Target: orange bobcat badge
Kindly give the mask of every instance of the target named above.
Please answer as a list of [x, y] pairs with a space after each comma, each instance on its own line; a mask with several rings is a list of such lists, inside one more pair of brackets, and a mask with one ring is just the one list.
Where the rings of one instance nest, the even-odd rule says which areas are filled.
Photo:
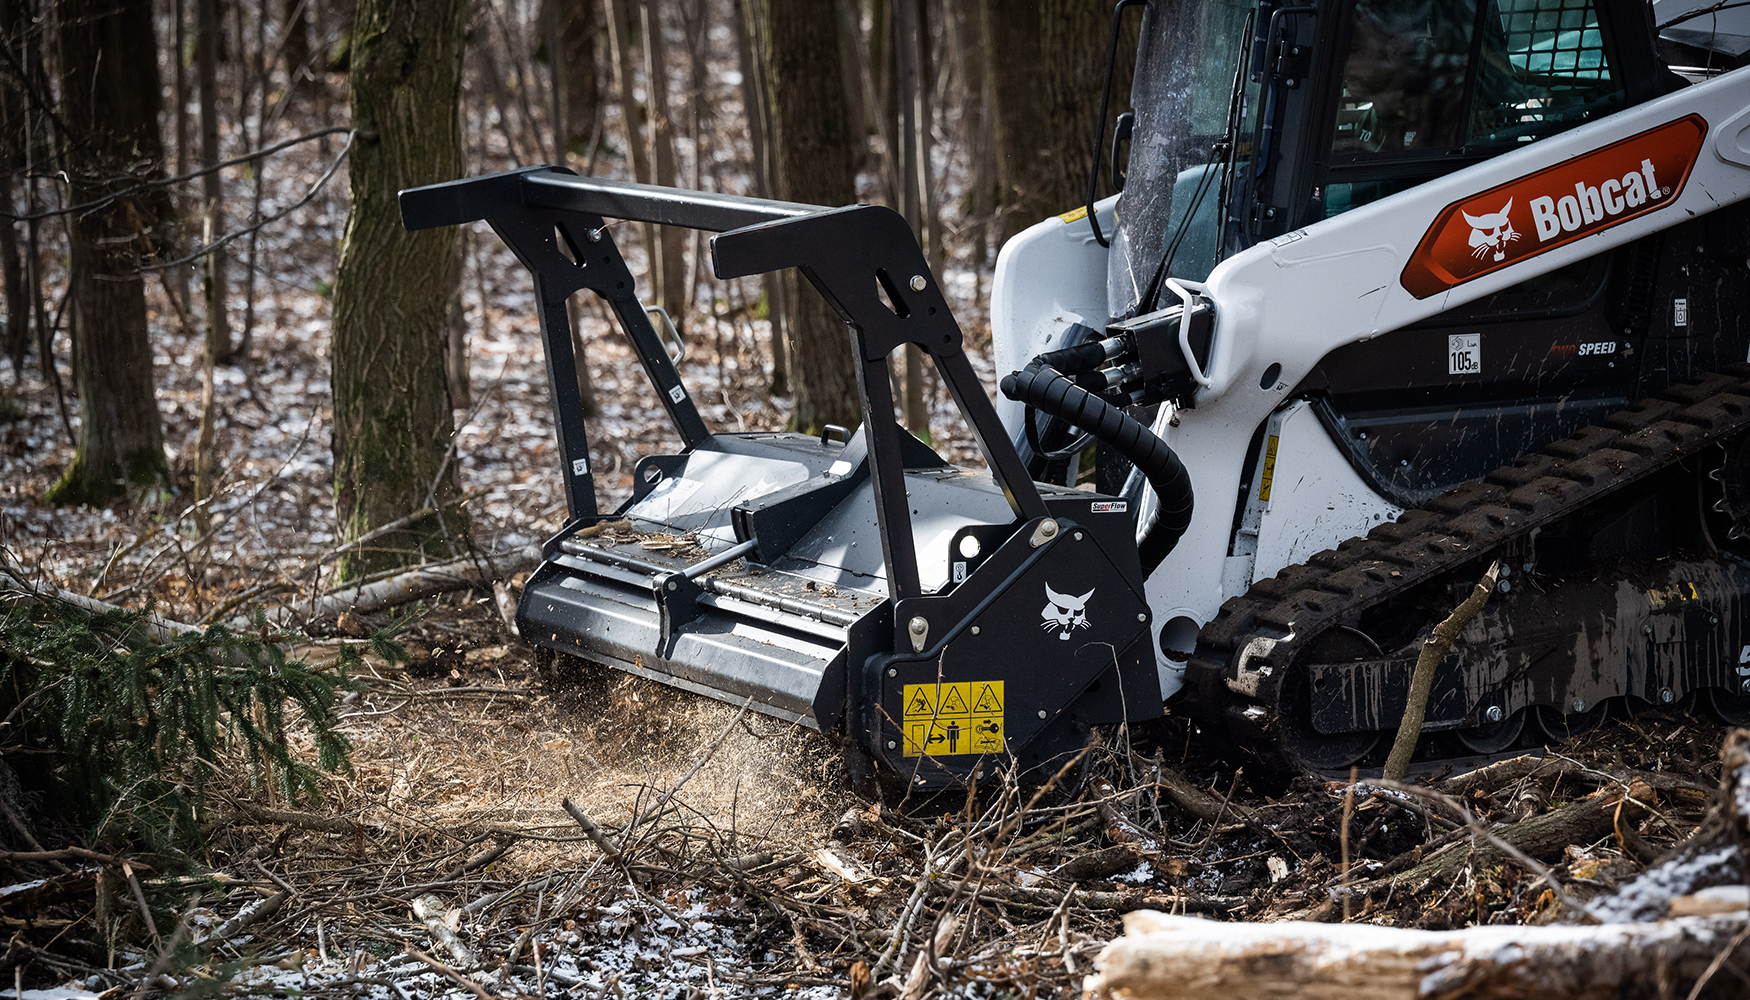
[[1403, 288], [1422, 300], [1481, 276], [1665, 206], [1680, 194], [1698, 157], [1709, 125], [1701, 116], [1692, 114], [1449, 205], [1438, 214], [1400, 276]]

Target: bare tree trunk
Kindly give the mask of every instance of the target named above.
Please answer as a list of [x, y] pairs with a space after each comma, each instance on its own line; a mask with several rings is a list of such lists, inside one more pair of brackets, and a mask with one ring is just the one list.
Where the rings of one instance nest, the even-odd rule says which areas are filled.
[[[920, 17], [923, 0], [893, 0], [893, 31], [892, 46], [898, 118], [898, 171], [901, 188], [898, 208], [929, 257], [930, 234], [926, 223], [924, 195], [928, 173], [923, 153], [927, 148], [928, 113], [922, 66], [925, 30]], [[906, 427], [923, 440], [929, 440], [928, 411], [925, 389], [923, 354], [915, 344], [904, 347], [902, 407]]]
[[[135, 490], [168, 487], [169, 476], [155, 396], [141, 263], [171, 229], [173, 214], [162, 191], [128, 196], [104, 208], [78, 213], [71, 221], [71, 287], [76, 344], [74, 370], [80, 398], [81, 419], [74, 461], [45, 499], [55, 503], [104, 503]], [[63, 0], [59, 36], [63, 120], [88, 130], [68, 139], [66, 169], [73, 203], [92, 201], [136, 183], [132, 170], [162, 177], [162, 149], [157, 120], [161, 97], [150, 0]]]
[[[758, 16], [750, 0], [735, 0], [735, 30], [744, 114], [748, 122], [753, 164], [754, 196], [772, 197], [773, 188], [770, 158], [770, 107], [765, 91], [764, 77], [759, 68], [762, 63]], [[790, 395], [787, 318], [782, 299], [782, 283], [777, 276], [763, 275], [758, 279], [771, 332], [772, 371], [769, 392], [774, 396]]]
[[599, 142], [599, 123], [601, 98], [596, 55], [598, 39], [603, 29], [597, 0], [545, 0], [544, 6], [553, 11], [557, 38], [549, 40], [550, 57], [557, 79], [562, 111], [558, 119], [563, 122], [562, 147], [570, 156], [587, 157], [593, 155], [595, 143]]
[[[688, 53], [689, 79], [688, 134], [692, 141], [692, 152], [689, 187], [702, 191], [704, 164], [711, 154], [706, 131], [709, 115], [706, 92], [708, 72], [707, 60], [708, 40], [704, 0], [684, 0], [680, 11]], [[690, 235], [692, 250], [683, 299], [690, 308], [697, 300], [697, 288], [706, 257], [703, 232], [695, 229]], [[722, 346], [719, 332], [716, 347], [719, 365], [722, 366]]]
[[[7, 220], [0, 224], [0, 287], [4, 292], [6, 303], [6, 328], [3, 349], [10, 362], [15, 382], [21, 382], [29, 345], [28, 303], [23, 262], [20, 252], [14, 222]], [[5, 164], [0, 166], [0, 200], [9, 212], [17, 211], [13, 190], [13, 173], [17, 169], [8, 150]]]
[[311, 82], [319, 79], [312, 71], [310, 60], [311, 54], [309, 23], [309, 10], [310, 0], [282, 0], [282, 53], [287, 79], [288, 95], [295, 96], [303, 91]]
[[[1083, 203], [1090, 168], [1090, 124], [1098, 113], [1111, 7], [1079, 0], [982, 0], [992, 97], [1004, 239], [1051, 214], [1064, 212]], [[1115, 72], [1113, 95], [1129, 94], [1129, 61], [1121, 58]], [[1119, 56], [1136, 51], [1134, 43], [1120, 40]]]
[[[607, 5], [615, 89], [626, 134], [626, 149], [634, 180], [643, 183], [654, 183], [650, 157], [650, 147], [644, 137], [644, 116], [634, 93], [637, 63], [632, 48], [633, 21], [631, 0], [603, 0]], [[641, 223], [640, 228], [647, 257], [649, 293], [654, 297], [661, 269], [659, 262], [661, 243], [658, 226]]]
[[[660, 7], [655, 0], [640, 0], [641, 29], [646, 76], [648, 139], [655, 183], [669, 188], [677, 184], [677, 169], [673, 122], [669, 110], [668, 91], [667, 52]], [[677, 329], [682, 329], [688, 305], [684, 297], [686, 274], [684, 252], [686, 232], [654, 226], [656, 245], [650, 267], [652, 278], [652, 300], [660, 302], [668, 312]]]
[[473, 406], [467, 350], [467, 322], [463, 299], [463, 272], [470, 235], [468, 230], [460, 229], [453, 260], [446, 282], [449, 290], [446, 308], [446, 375], [452, 410], [465, 410]]
[[[848, 114], [838, 56], [836, 18], [819, 16], [818, 4], [809, 0], [749, 0], [758, 13], [764, 68], [771, 109], [771, 161], [776, 196], [785, 200], [837, 206], [855, 201], [854, 146], [858, 133]], [[852, 426], [861, 421], [844, 324], [812, 287], [800, 288], [793, 271], [786, 271], [786, 286], [792, 306], [792, 374], [796, 395], [795, 428], [812, 432], [829, 423]]]
[[374, 541], [369, 549], [343, 561], [343, 577], [406, 564], [467, 545], [468, 524], [450, 446], [453, 424], [445, 367], [448, 290], [444, 283], [455, 267], [455, 229], [408, 233], [401, 228], [395, 192], [403, 188], [453, 179], [462, 172], [458, 109], [466, 0], [361, 0], [356, 17], [350, 75], [352, 122], [376, 136], [355, 146], [348, 165], [352, 199], [335, 287], [332, 359], [336, 508], [349, 540], [429, 506], [436, 514]]
[[[0, 220], [0, 291], [4, 294], [6, 306], [6, 330], [1, 347], [10, 361], [15, 381], [23, 381], [23, 364], [29, 352], [29, 297], [25, 265], [18, 243], [17, 225], [12, 219]], [[10, 126], [0, 133], [0, 202], [9, 213], [19, 211], [14, 196], [14, 177], [23, 171], [26, 161], [24, 116], [30, 113], [22, 94], [12, 87], [0, 88], [0, 119]], [[9, 50], [16, 51], [19, 42], [18, 33], [22, 12], [17, 3], [0, 4], [0, 40]]]
[[967, 149], [970, 182], [962, 203], [962, 216], [969, 221], [964, 237], [971, 243], [972, 261], [975, 269], [981, 269], [988, 263], [988, 220], [993, 212], [995, 183], [989, 131], [989, 84], [982, 21], [975, 0], [948, 0], [952, 10], [952, 22], [960, 63], [962, 108], [961, 129]]
[[579, 295], [574, 295], [566, 301], [571, 341], [576, 362], [575, 366], [581, 413], [585, 418], [592, 418], [598, 415], [599, 411], [587, 350], [587, 343], [582, 330], [583, 311]]
[[[186, 0], [174, 0], [172, 11], [175, 25], [173, 59], [173, 79], [175, 159], [175, 173], [178, 177], [188, 174], [190, 163], [190, 118], [188, 111], [190, 84], [188, 77], [187, 17]], [[174, 269], [173, 279], [182, 315], [186, 318], [192, 311], [191, 276], [194, 265], [181, 265]], [[179, 226], [184, 234], [193, 227], [194, 214], [186, 185], [178, 185], [175, 204]]]
[[[201, 166], [209, 169], [221, 161], [219, 141], [217, 65], [222, 31], [217, 0], [196, 0], [197, 13], [196, 60], [200, 110]], [[203, 259], [207, 349], [219, 361], [229, 360], [233, 350], [227, 309], [226, 252], [221, 249], [209, 252]], [[210, 232], [209, 240], [223, 236], [225, 225], [221, 173], [214, 169], [202, 178], [204, 232]]]

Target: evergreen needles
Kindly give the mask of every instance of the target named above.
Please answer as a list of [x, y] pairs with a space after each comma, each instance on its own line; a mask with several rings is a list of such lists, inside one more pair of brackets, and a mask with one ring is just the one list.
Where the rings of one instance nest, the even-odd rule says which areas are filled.
[[[45, 797], [38, 815], [94, 827], [93, 843], [140, 838], [161, 847], [195, 834], [196, 815], [209, 780], [226, 759], [246, 761], [252, 783], [273, 785], [290, 803], [318, 796], [320, 771], [349, 771], [347, 740], [336, 730], [336, 693], [357, 687], [348, 672], [359, 663], [359, 648], [344, 644], [332, 662], [314, 665], [288, 657], [284, 645], [233, 632], [221, 625], [161, 642], [148, 632], [146, 612], [120, 611], [96, 614], [48, 595], [12, 593], [0, 596], [0, 752], [25, 787]], [[314, 743], [314, 765], [290, 747], [288, 731], [301, 725]], [[393, 662], [404, 656], [386, 631], [370, 639], [368, 648]]]

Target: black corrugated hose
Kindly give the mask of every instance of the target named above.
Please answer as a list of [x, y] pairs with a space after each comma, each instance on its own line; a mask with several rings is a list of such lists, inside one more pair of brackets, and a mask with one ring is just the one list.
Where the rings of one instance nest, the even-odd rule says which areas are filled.
[[1159, 501], [1156, 514], [1141, 536], [1139, 554], [1145, 579], [1168, 556], [1188, 527], [1193, 513], [1193, 487], [1187, 470], [1168, 445], [1143, 424], [1074, 383], [1049, 365], [1035, 364], [1002, 378], [1000, 389], [1007, 398], [1024, 403], [1091, 433], [1097, 439], [1121, 453], [1139, 469], [1153, 488]]

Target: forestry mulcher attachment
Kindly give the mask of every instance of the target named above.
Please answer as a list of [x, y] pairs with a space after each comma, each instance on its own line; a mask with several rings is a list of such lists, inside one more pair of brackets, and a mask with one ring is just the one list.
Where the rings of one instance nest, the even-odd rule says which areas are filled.
[[[1314, 3], [1122, 0], [1112, 19], [1141, 18], [1132, 112], [1120, 117], [1111, 147], [1114, 198], [1094, 201], [1107, 129], [1099, 123], [1088, 206], [1029, 228], [1003, 247], [992, 294], [992, 333], [1003, 399], [991, 405], [939, 286], [901, 216], [878, 206], [830, 209], [582, 178], [548, 167], [403, 191], [410, 230], [486, 219], [534, 275], [570, 514], [524, 591], [518, 621], [527, 641], [839, 734], [851, 754], [928, 789], [1011, 765], [1038, 781], [1074, 759], [1096, 726], [1158, 717], [1171, 697], [1202, 718], [1204, 733], [1293, 767], [1327, 770], [1366, 762], [1401, 716], [1420, 640], [1498, 559], [1499, 591], [1440, 666], [1427, 713], [1425, 754], [1493, 753], [1596, 726], [1613, 706], [1696, 704], [1735, 724], [1750, 721], [1750, 108], [1750, 16], [1700, 3], [1628, 0], [1324, 0]], [[797, 267], [847, 323], [864, 420], [858, 433], [713, 433], [702, 421], [615, 245], [608, 218], [707, 230], [720, 279]], [[597, 511], [565, 301], [582, 288], [600, 294], [617, 314], [684, 446], [636, 464], [632, 499], [611, 514]], [[907, 344], [929, 354], [982, 451], [988, 471], [954, 468], [894, 422], [887, 358]], [[689, 548], [628, 544], [604, 523], [691, 540]]]

